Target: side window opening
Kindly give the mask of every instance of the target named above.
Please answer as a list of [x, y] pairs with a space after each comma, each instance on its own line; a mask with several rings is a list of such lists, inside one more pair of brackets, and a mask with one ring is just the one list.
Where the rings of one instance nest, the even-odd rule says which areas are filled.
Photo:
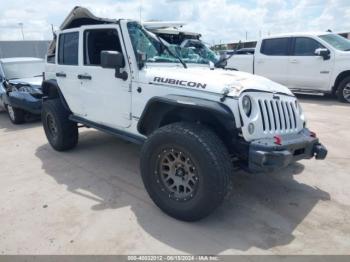
[[92, 65], [96, 66], [101, 65], [100, 55], [102, 50], [111, 51], [117, 51], [122, 53], [122, 50], [117, 30], [115, 29], [92, 29], [84, 31], [84, 65]]
[[59, 39], [58, 60], [58, 64], [69, 65], [78, 65], [78, 51], [79, 33], [77, 32], [72, 32], [70, 33], [66, 33], [60, 34]]
[[298, 37], [296, 39], [295, 37], [294, 50], [293, 56], [315, 56], [315, 50], [319, 48], [325, 48], [320, 43], [313, 39], [306, 37]]
[[289, 38], [274, 38], [270, 39], [267, 39], [263, 40], [261, 48], [261, 53], [266, 55], [275, 56], [288, 56], [289, 40]]

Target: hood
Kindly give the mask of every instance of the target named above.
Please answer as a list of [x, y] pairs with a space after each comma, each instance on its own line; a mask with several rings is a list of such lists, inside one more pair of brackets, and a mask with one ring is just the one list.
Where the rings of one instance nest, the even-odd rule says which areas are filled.
[[15, 79], [9, 80], [9, 83], [16, 85], [20, 84], [21, 85], [30, 85], [36, 87], [40, 87], [42, 83], [43, 79], [42, 76], [37, 76], [39, 77], [23, 78], [19, 79]]
[[186, 69], [182, 67], [168, 67], [152, 65], [148, 64], [144, 69], [144, 77], [141, 77], [141, 81], [158, 85], [164, 85], [199, 90], [207, 92], [220, 94], [227, 93], [228, 96], [236, 97], [246, 90], [256, 90], [275, 93], [281, 93], [293, 96], [292, 92], [286, 87], [263, 77], [258, 76], [243, 72], [220, 69], [211, 70], [207, 67], [189, 67]]

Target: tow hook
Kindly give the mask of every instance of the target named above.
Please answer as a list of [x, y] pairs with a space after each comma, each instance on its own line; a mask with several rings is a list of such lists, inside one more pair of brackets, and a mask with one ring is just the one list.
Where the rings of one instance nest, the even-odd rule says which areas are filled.
[[322, 160], [326, 158], [328, 152], [327, 150], [322, 144], [318, 143], [319, 144], [315, 144], [313, 150], [315, 157], [315, 159], [320, 160]]

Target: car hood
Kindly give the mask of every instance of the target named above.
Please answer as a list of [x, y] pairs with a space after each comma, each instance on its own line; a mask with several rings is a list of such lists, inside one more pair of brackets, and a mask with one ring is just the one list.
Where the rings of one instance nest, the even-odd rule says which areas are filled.
[[181, 88], [186, 88], [205, 91], [207, 92], [220, 94], [225, 93], [229, 96], [239, 96], [244, 91], [249, 90], [253, 90], [293, 95], [291, 91], [286, 87], [263, 77], [258, 76], [243, 72], [220, 69], [211, 70], [207, 67], [189, 67], [186, 69], [182, 67], [171, 67], [151, 65], [147, 65], [140, 73], [140, 81], [148, 84], [171, 86]]
[[8, 81], [12, 84], [18, 85], [16, 84], [29, 85], [36, 87], [41, 87], [41, 84], [43, 80], [42, 76], [38, 76], [38, 77], [25, 78], [17, 79], [13, 79]]

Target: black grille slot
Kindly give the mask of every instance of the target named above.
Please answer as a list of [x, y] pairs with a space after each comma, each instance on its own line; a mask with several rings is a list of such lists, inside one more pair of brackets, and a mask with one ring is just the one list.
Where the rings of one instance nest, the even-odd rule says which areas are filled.
[[291, 130], [293, 128], [292, 121], [292, 117], [290, 111], [289, 106], [287, 102], [285, 102], [285, 104], [288, 116], [290, 126]]
[[285, 110], [285, 107], [283, 102], [281, 102], [281, 106], [283, 114], [283, 117], [285, 125], [285, 130], [289, 129], [288, 128], [287, 121], [287, 114]]
[[277, 126], [276, 118], [274, 105], [272, 100], [270, 100], [270, 103], [273, 117], [274, 123], [274, 130], [277, 130], [278, 129]]
[[266, 131], [265, 121], [264, 112], [263, 114], [262, 104], [261, 100], [258, 100], [260, 110], [261, 118], [262, 118], [263, 130]]
[[271, 119], [269, 110], [268, 105], [266, 99], [264, 102], [267, 114], [268, 122], [269, 126], [269, 130], [272, 130], [271, 125]]
[[283, 129], [281, 117], [281, 114], [279, 104], [276, 100], [275, 103], [277, 110], [279, 122], [280, 126], [279, 124], [280, 129]]

